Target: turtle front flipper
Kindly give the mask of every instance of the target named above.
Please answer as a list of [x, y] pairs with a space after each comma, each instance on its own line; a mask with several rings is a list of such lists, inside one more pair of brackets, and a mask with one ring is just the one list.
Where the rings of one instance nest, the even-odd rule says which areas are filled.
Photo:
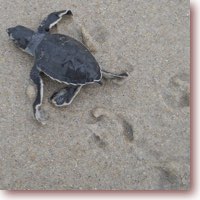
[[79, 92], [82, 87], [83, 86], [78, 85], [78, 86], [69, 85], [71, 86], [68, 86], [62, 89], [57, 92], [54, 93], [50, 98], [51, 101], [55, 106], [60, 107], [65, 106], [71, 104], [73, 100]]
[[37, 66], [34, 66], [31, 71], [30, 76], [31, 80], [33, 81], [37, 88], [37, 91], [35, 100], [33, 104], [33, 109], [34, 115], [38, 122], [43, 123], [41, 124], [45, 124], [44, 121], [45, 119], [44, 114], [41, 110], [42, 101], [43, 97], [43, 81], [41, 77], [40, 76], [40, 71], [35, 67]]
[[73, 15], [71, 11], [72, 10], [62, 10], [64, 11], [54, 12], [52, 13], [47, 16], [42, 22], [38, 28], [38, 32], [47, 32], [61, 20], [64, 15], [67, 15], [71, 16]]

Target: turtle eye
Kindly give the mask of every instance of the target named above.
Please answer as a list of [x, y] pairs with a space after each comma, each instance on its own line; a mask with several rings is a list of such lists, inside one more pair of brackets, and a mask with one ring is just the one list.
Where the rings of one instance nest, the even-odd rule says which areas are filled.
[[9, 36], [10, 34], [10, 29], [8, 29], [10, 28], [6, 29], [6, 31], [8, 34]]
[[28, 44], [28, 40], [27, 40], [24, 38], [20, 38], [18, 41], [18, 46], [23, 49], [25, 49], [26, 48]]
[[11, 39], [13, 39], [11, 32], [12, 32], [11, 28], [7, 28], [9, 29], [6, 29], [6, 31]]

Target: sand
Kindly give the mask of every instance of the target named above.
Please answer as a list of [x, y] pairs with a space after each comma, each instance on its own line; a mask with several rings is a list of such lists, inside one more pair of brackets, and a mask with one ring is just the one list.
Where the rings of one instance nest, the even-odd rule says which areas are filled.
[[[0, 189], [7, 190], [107, 190], [184, 190], [190, 189], [190, 141], [189, 118], [190, 112], [189, 105], [190, 33], [189, 29], [190, 25], [189, 1], [132, 0], [95, 0], [59, 1], [49, 0], [47, 4], [44, 0], [31, 1], [19, 0], [6, 1], [0, 0], [1, 7], [0, 56]], [[30, 83], [29, 74], [34, 62], [33, 58], [15, 47], [8, 37], [6, 29], [18, 24], [23, 25], [35, 30], [43, 18], [52, 11], [57, 11], [70, 8], [74, 15], [72, 20], [64, 18], [53, 31], [69, 35], [78, 39], [82, 39], [81, 30], [85, 31], [90, 40], [95, 56], [99, 63], [104, 69], [114, 72], [128, 71], [130, 75], [128, 79], [122, 83], [110, 80], [104, 81], [102, 87], [96, 84], [85, 86], [70, 106], [63, 108], [56, 108], [49, 103], [48, 99], [55, 89], [64, 86], [44, 76], [44, 99], [42, 107], [48, 115], [47, 124], [43, 126], [34, 120], [32, 109], [33, 97], [27, 96], [27, 89], [30, 93]]]

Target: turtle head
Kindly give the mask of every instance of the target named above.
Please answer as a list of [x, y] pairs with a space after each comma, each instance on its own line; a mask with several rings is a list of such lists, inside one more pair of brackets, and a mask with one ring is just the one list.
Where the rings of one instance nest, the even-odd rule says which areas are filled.
[[27, 46], [31, 40], [32, 36], [34, 35], [34, 31], [31, 30], [25, 27], [21, 26], [17, 26], [15, 27], [9, 28], [8, 27], [7, 32], [10, 38], [16, 45], [18, 47], [23, 50], [25, 50]]

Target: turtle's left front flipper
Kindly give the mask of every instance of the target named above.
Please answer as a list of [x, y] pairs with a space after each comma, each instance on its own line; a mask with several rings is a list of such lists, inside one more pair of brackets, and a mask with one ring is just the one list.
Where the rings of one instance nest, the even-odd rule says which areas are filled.
[[47, 32], [61, 20], [64, 15], [67, 15], [71, 16], [73, 15], [71, 11], [72, 10], [62, 10], [64, 11], [54, 12], [52, 13], [47, 16], [42, 22], [38, 28], [38, 32]]
[[43, 97], [43, 81], [41, 77], [40, 76], [40, 71], [35, 67], [37, 66], [34, 66], [31, 71], [30, 76], [31, 79], [36, 86], [37, 90], [35, 101], [34, 100], [33, 107], [34, 115], [37, 120], [38, 121], [43, 124], [45, 124], [44, 121], [45, 119], [44, 114], [41, 110], [41, 108]]

